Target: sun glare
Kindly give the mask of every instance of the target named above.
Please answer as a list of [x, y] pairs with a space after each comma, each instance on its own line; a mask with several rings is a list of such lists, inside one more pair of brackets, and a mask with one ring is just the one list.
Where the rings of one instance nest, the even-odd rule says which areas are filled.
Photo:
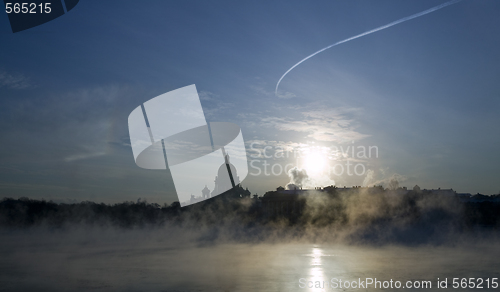
[[310, 176], [318, 175], [324, 171], [327, 164], [327, 160], [328, 160], [327, 156], [318, 151], [308, 151], [303, 159], [303, 168], [308, 172], [306, 173]]

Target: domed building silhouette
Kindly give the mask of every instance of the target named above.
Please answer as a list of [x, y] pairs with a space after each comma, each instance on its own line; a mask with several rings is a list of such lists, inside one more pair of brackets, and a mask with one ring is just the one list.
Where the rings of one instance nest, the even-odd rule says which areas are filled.
[[240, 184], [240, 181], [238, 176], [236, 167], [230, 163], [230, 158], [227, 153], [225, 157], [225, 162], [219, 167], [217, 175], [214, 180], [215, 184], [214, 190], [211, 193], [211, 198], [225, 192]]
[[203, 199], [207, 199], [210, 198], [210, 191], [206, 185], [205, 184], [205, 188], [202, 191], [202, 197]]
[[225, 161], [219, 168], [216, 176], [214, 182], [215, 183], [213, 191], [211, 193], [209, 188], [205, 185], [202, 191], [202, 197], [196, 197], [192, 196], [190, 202], [193, 203], [199, 202], [209, 198], [215, 197], [222, 194], [224, 198], [230, 198], [234, 199], [245, 198], [250, 198], [251, 193], [247, 188], [245, 189], [241, 186], [239, 176], [238, 176], [236, 167], [230, 163], [230, 159], [228, 154], [226, 154]]

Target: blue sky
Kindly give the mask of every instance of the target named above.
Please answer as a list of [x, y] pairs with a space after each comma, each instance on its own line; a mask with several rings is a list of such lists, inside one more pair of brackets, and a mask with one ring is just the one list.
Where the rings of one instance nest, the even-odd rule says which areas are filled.
[[[340, 186], [382, 184], [395, 177], [408, 188], [416, 184], [424, 188], [453, 188], [460, 192], [498, 194], [500, 122], [500, 67], [500, 1], [464, 1], [418, 18], [330, 49], [305, 62], [289, 73], [280, 86], [281, 98], [274, 96], [275, 84], [286, 70], [306, 56], [330, 44], [440, 4], [445, 1], [245, 1], [82, 1], [71, 12], [46, 24], [15, 34], [11, 33], [6, 13], [0, 16], [1, 51], [0, 60], [0, 189], [2, 196], [113, 202], [142, 198], [157, 202], [175, 201], [171, 178], [166, 172], [141, 169], [135, 165], [128, 140], [127, 117], [136, 106], [160, 94], [195, 83], [208, 121], [234, 122], [240, 126], [249, 150], [250, 144], [299, 150], [323, 149], [321, 158], [362, 163], [367, 171], [364, 176], [337, 176], [326, 174], [310, 183], [334, 183]], [[291, 181], [286, 174], [249, 176], [242, 185], [259, 194]], [[341, 146], [378, 146], [379, 157], [359, 160], [335, 152]], [[261, 165], [264, 160], [282, 165], [298, 161], [284, 158], [264, 159], [253, 165]]]

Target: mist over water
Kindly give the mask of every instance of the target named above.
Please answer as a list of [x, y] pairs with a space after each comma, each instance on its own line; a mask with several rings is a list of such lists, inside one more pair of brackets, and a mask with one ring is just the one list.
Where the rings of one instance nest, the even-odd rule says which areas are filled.
[[194, 244], [187, 238], [179, 238], [179, 230], [166, 230], [162, 232], [151, 230], [80, 230], [58, 233], [21, 232], [2, 236], [1, 246], [0, 283], [4, 291], [86, 291], [90, 290], [113, 291], [332, 291], [335, 289], [299, 289], [299, 279], [328, 281], [332, 278], [355, 281], [359, 278], [376, 278], [382, 280], [430, 280], [434, 283], [437, 278], [470, 277], [497, 277], [499, 252], [494, 243], [478, 243], [471, 245], [431, 247], [427, 246], [413, 247], [388, 245], [380, 247], [338, 244], [284, 243], [267, 244], [269, 243], [249, 244], [241, 243], [219, 244], [206, 246]]
[[[397, 195], [390, 192], [370, 193], [361, 189], [343, 194], [314, 193], [307, 197], [302, 215], [296, 217], [270, 216], [252, 199], [231, 200], [222, 198], [180, 209], [175, 204], [161, 208], [144, 202], [110, 206], [89, 203], [66, 208], [79, 208], [79, 212], [71, 212], [63, 206], [46, 208], [35, 215], [27, 211], [36, 202], [3, 201], [0, 219], [1, 228], [0, 239], [0, 290], [7, 291], [300, 291], [337, 291], [333, 288], [313, 289], [300, 288], [298, 280], [328, 282], [335, 278], [349, 281], [367, 278], [398, 281], [431, 280], [435, 291], [437, 278], [472, 277], [495, 277], [500, 267], [500, 255], [497, 225], [485, 226], [471, 207], [451, 197], [427, 196], [423, 194]], [[6, 202], [10, 204], [10, 214], [5, 208]]]

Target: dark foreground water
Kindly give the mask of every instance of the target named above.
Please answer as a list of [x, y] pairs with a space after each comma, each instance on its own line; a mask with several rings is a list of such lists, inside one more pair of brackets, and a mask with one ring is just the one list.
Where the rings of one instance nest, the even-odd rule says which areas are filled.
[[[500, 278], [500, 246], [492, 241], [484, 242], [471, 240], [466, 243], [451, 242], [447, 245], [410, 247], [386, 245], [382, 246], [350, 245], [326, 243], [316, 244], [304, 242], [286, 243], [281, 242], [252, 244], [238, 243], [224, 243], [200, 244], [194, 236], [168, 230], [141, 230], [131, 231], [82, 229], [55, 232], [36, 230], [14, 232], [10, 231], [0, 233], [0, 291], [368, 291], [391, 290], [375, 288], [373, 284], [365, 288], [332, 288], [332, 277], [340, 287], [340, 280], [367, 285], [366, 278], [376, 278], [382, 286], [384, 281], [401, 281], [403, 287], [409, 281], [414, 285], [424, 285], [422, 281], [431, 281], [432, 288], [420, 289], [401, 288], [396, 290], [450, 291], [454, 290], [469, 291], [500, 291], [500, 288], [488, 290], [486, 280], [482, 289], [452, 289], [452, 278]], [[448, 289], [437, 288], [437, 278], [448, 278]], [[307, 288], [318, 285], [322, 288]]]

